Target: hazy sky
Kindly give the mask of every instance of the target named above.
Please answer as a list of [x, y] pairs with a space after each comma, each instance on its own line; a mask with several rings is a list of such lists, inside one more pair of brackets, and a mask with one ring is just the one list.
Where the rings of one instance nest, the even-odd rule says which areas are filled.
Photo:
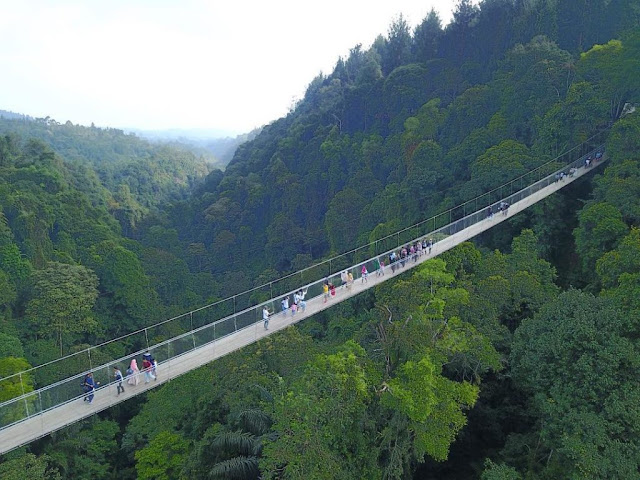
[[320, 72], [330, 74], [339, 56], [346, 56], [351, 48], [360, 42], [367, 49], [378, 34], [386, 35], [391, 21], [401, 12], [412, 27], [421, 22], [433, 6], [447, 25], [457, 0], [325, 0], [314, 2], [295, 0], [207, 0], [0, 0], [0, 108], [39, 117], [50, 116], [59, 121], [106, 127], [153, 129], [178, 128], [210, 128], [240, 134], [285, 115], [294, 100], [301, 97], [310, 81]]

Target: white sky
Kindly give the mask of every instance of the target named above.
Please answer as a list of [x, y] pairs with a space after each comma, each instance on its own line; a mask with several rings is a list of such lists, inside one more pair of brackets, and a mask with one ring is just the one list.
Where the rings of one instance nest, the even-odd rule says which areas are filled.
[[318, 73], [330, 74], [339, 56], [344, 56], [359, 42], [367, 49], [378, 34], [386, 35], [391, 21], [401, 12], [412, 27], [421, 22], [433, 6], [445, 25], [450, 21], [456, 0], [325, 0], [318, 2], [299, 0], [173, 0], [0, 0], [0, 108], [37, 117], [50, 116], [58, 121], [105, 127], [152, 129], [181, 128], [210, 128], [232, 133], [243, 133], [285, 115], [294, 100], [302, 97], [307, 86]]

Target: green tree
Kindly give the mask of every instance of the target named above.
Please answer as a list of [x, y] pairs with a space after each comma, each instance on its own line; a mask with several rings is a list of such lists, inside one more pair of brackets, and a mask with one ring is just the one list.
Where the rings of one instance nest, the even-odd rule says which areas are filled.
[[392, 72], [395, 68], [408, 63], [411, 57], [411, 46], [412, 40], [409, 25], [401, 13], [391, 24], [388, 31], [388, 36], [382, 56], [382, 72], [386, 75]]
[[32, 266], [30, 262], [24, 258], [17, 244], [12, 242], [0, 246], [0, 265], [2, 266], [2, 270], [7, 273], [14, 284], [21, 285], [29, 276], [31, 274]]
[[22, 375], [13, 375], [27, 370], [32, 366], [23, 358], [9, 357], [0, 358], [0, 378], [12, 377], [2, 381], [0, 385], [0, 402], [8, 400], [33, 391], [33, 381], [29, 373]]
[[[18, 358], [10, 356], [8, 357], [0, 358], [0, 376], [3, 380], [0, 383], [0, 402], [4, 402], [34, 391], [33, 380], [31, 373], [20, 373], [32, 367], [24, 358]], [[5, 406], [0, 413], [0, 422], [4, 425], [8, 425], [16, 421], [22, 420], [26, 418], [35, 411], [34, 405], [35, 399], [30, 397], [20, 401], [15, 402]]]
[[113, 478], [113, 471], [111, 467], [118, 453], [118, 445], [116, 438], [120, 430], [116, 421], [95, 419], [82, 425], [75, 425], [58, 434], [55, 443], [47, 446], [46, 451], [52, 462], [65, 478], [72, 478], [80, 480], [107, 480]]
[[572, 289], [549, 303], [532, 319], [525, 320], [515, 334], [511, 357], [513, 379], [531, 396], [536, 419], [543, 456], [539, 456], [531, 469], [548, 473], [540, 477], [595, 479], [640, 479], [640, 436], [638, 432], [640, 417], [636, 406], [640, 398], [640, 386], [633, 379], [639, 365], [636, 341], [628, 335], [628, 323], [623, 312], [613, 303]]
[[366, 423], [366, 409], [371, 399], [371, 390], [365, 367], [364, 349], [352, 341], [344, 345], [334, 354], [320, 355], [306, 365], [305, 372], [299, 380], [275, 399], [271, 415], [274, 422], [272, 427], [278, 436], [264, 444], [263, 458], [259, 461], [266, 478], [309, 479], [342, 478], [377, 478], [375, 462], [367, 443], [368, 433], [361, 430]]
[[51, 466], [51, 459], [46, 455], [36, 456], [30, 453], [16, 458], [7, 459], [0, 464], [0, 477], [4, 480], [61, 480], [62, 478], [57, 470]]
[[411, 277], [376, 287], [376, 297], [382, 316], [370, 326], [376, 334], [370, 340], [370, 354], [379, 364], [383, 378], [379, 387], [383, 409], [380, 414], [379, 464], [385, 478], [402, 478], [414, 461], [422, 461], [426, 455], [441, 462], [447, 458], [450, 445], [466, 422], [465, 411], [475, 404], [479, 390], [475, 383], [486, 370], [500, 368], [499, 356], [488, 340], [469, 324], [452, 315], [468, 305], [468, 291], [453, 287], [454, 276], [447, 272], [445, 262], [439, 259], [426, 261]]
[[180, 473], [186, 457], [189, 447], [189, 442], [180, 435], [168, 431], [164, 431], [155, 436], [148, 446], [140, 450], [135, 453], [136, 465], [136, 470], [138, 474], [138, 479], [143, 480], [172, 480], [181, 478]]
[[329, 208], [326, 214], [325, 221], [326, 228], [331, 244], [333, 251], [338, 252], [356, 246], [360, 221], [360, 213], [366, 204], [365, 198], [353, 189], [348, 188], [335, 195], [329, 204]]
[[634, 227], [620, 242], [617, 248], [604, 253], [596, 262], [596, 271], [603, 287], [608, 288], [616, 287], [618, 284], [622, 275], [627, 274], [635, 274], [640, 273], [640, 230]]
[[131, 329], [145, 325], [149, 322], [149, 318], [156, 318], [159, 311], [157, 293], [151, 288], [151, 283], [143, 268], [141, 263], [134, 253], [112, 241], [103, 241], [91, 247], [90, 251], [91, 255], [90, 264], [100, 277], [100, 290], [101, 294], [98, 303], [98, 307], [105, 312], [105, 316], [109, 316], [112, 323], [103, 325], [112, 333], [122, 333], [125, 324]]
[[0, 333], [0, 358], [7, 357], [24, 357], [24, 353], [22, 345], [20, 341], [17, 337], [4, 333]]
[[0, 312], [8, 309], [13, 304], [17, 297], [17, 294], [15, 286], [10, 280], [9, 276], [2, 270], [0, 268]]
[[481, 480], [522, 480], [522, 478], [515, 469], [504, 464], [498, 464], [494, 463], [488, 458], [485, 463], [485, 468], [482, 473]]
[[569, 52], [561, 49], [548, 37], [541, 35], [533, 38], [525, 44], [518, 44], [507, 53], [496, 75], [494, 86], [500, 94], [501, 102], [501, 111], [505, 118], [510, 131], [517, 139], [529, 144], [535, 137], [538, 121], [552, 105], [564, 98], [574, 79], [575, 75], [572, 58]]
[[614, 121], [619, 118], [623, 111], [624, 105], [628, 102], [637, 102], [640, 95], [640, 81], [635, 73], [640, 69], [640, 34], [636, 30], [619, 40], [612, 40], [603, 45], [596, 45], [588, 51], [582, 54], [578, 66], [583, 76], [593, 83], [598, 85], [602, 96], [609, 104], [610, 120]]
[[587, 274], [587, 278], [593, 278], [597, 260], [608, 251], [614, 248], [622, 237], [627, 233], [628, 227], [622, 220], [622, 216], [619, 210], [611, 204], [604, 202], [590, 204], [582, 209], [579, 215], [579, 226], [574, 231], [574, 235], [578, 254], [582, 261], [583, 271]]
[[27, 305], [26, 316], [30, 325], [38, 336], [45, 338], [55, 338], [62, 357], [64, 346], [71, 344], [70, 339], [64, 339], [64, 334], [76, 334], [92, 332], [98, 324], [90, 312], [98, 295], [98, 279], [92, 271], [80, 265], [71, 265], [54, 262], [50, 262], [43, 270], [36, 270], [33, 274], [33, 293], [32, 298]]
[[505, 140], [499, 144], [490, 148], [482, 155], [477, 158], [471, 165], [471, 184], [476, 188], [471, 193], [470, 198], [497, 187], [521, 175], [532, 168], [537, 163], [535, 158], [531, 154], [526, 146], [518, 142], [511, 140]]
[[438, 13], [432, 8], [420, 24], [417, 25], [414, 31], [412, 50], [416, 61], [424, 63], [436, 57], [439, 40], [442, 34], [442, 23]]
[[594, 196], [597, 201], [604, 201], [613, 205], [621, 212], [624, 223], [640, 226], [640, 167], [637, 160], [626, 159], [621, 162], [613, 164], [606, 169], [605, 174], [597, 179], [595, 183]]

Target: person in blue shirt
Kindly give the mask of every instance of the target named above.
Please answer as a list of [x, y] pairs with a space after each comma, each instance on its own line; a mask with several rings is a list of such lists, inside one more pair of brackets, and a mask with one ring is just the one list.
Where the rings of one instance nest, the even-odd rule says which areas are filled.
[[91, 372], [88, 372], [85, 376], [83, 384], [82, 384], [85, 395], [83, 400], [91, 403], [94, 397], [94, 392], [97, 385], [100, 383], [95, 381]]

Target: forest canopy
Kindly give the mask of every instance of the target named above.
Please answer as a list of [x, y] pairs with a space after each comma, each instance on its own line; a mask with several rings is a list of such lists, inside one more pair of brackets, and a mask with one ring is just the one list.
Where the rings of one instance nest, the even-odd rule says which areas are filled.
[[[536, 206], [484, 234], [376, 288], [146, 394], [2, 457], [1, 478], [155, 479], [159, 478], [386, 479], [640, 479], [638, 350], [640, 259], [640, 118], [631, 108], [639, 103], [640, 13], [638, 2], [572, 1], [461, 0], [446, 27], [433, 9], [414, 30], [401, 15], [367, 48], [356, 44], [329, 74], [312, 79], [302, 100], [285, 116], [264, 127], [254, 139], [239, 146], [226, 171], [209, 171], [203, 160], [176, 146], [155, 146], [119, 130], [59, 124], [53, 120], [0, 119], [0, 372], [3, 377], [253, 287], [387, 235], [471, 199], [560, 155], [598, 132], [605, 131], [607, 163]], [[29, 391], [43, 379], [24, 376], [0, 390], [0, 402]]]

